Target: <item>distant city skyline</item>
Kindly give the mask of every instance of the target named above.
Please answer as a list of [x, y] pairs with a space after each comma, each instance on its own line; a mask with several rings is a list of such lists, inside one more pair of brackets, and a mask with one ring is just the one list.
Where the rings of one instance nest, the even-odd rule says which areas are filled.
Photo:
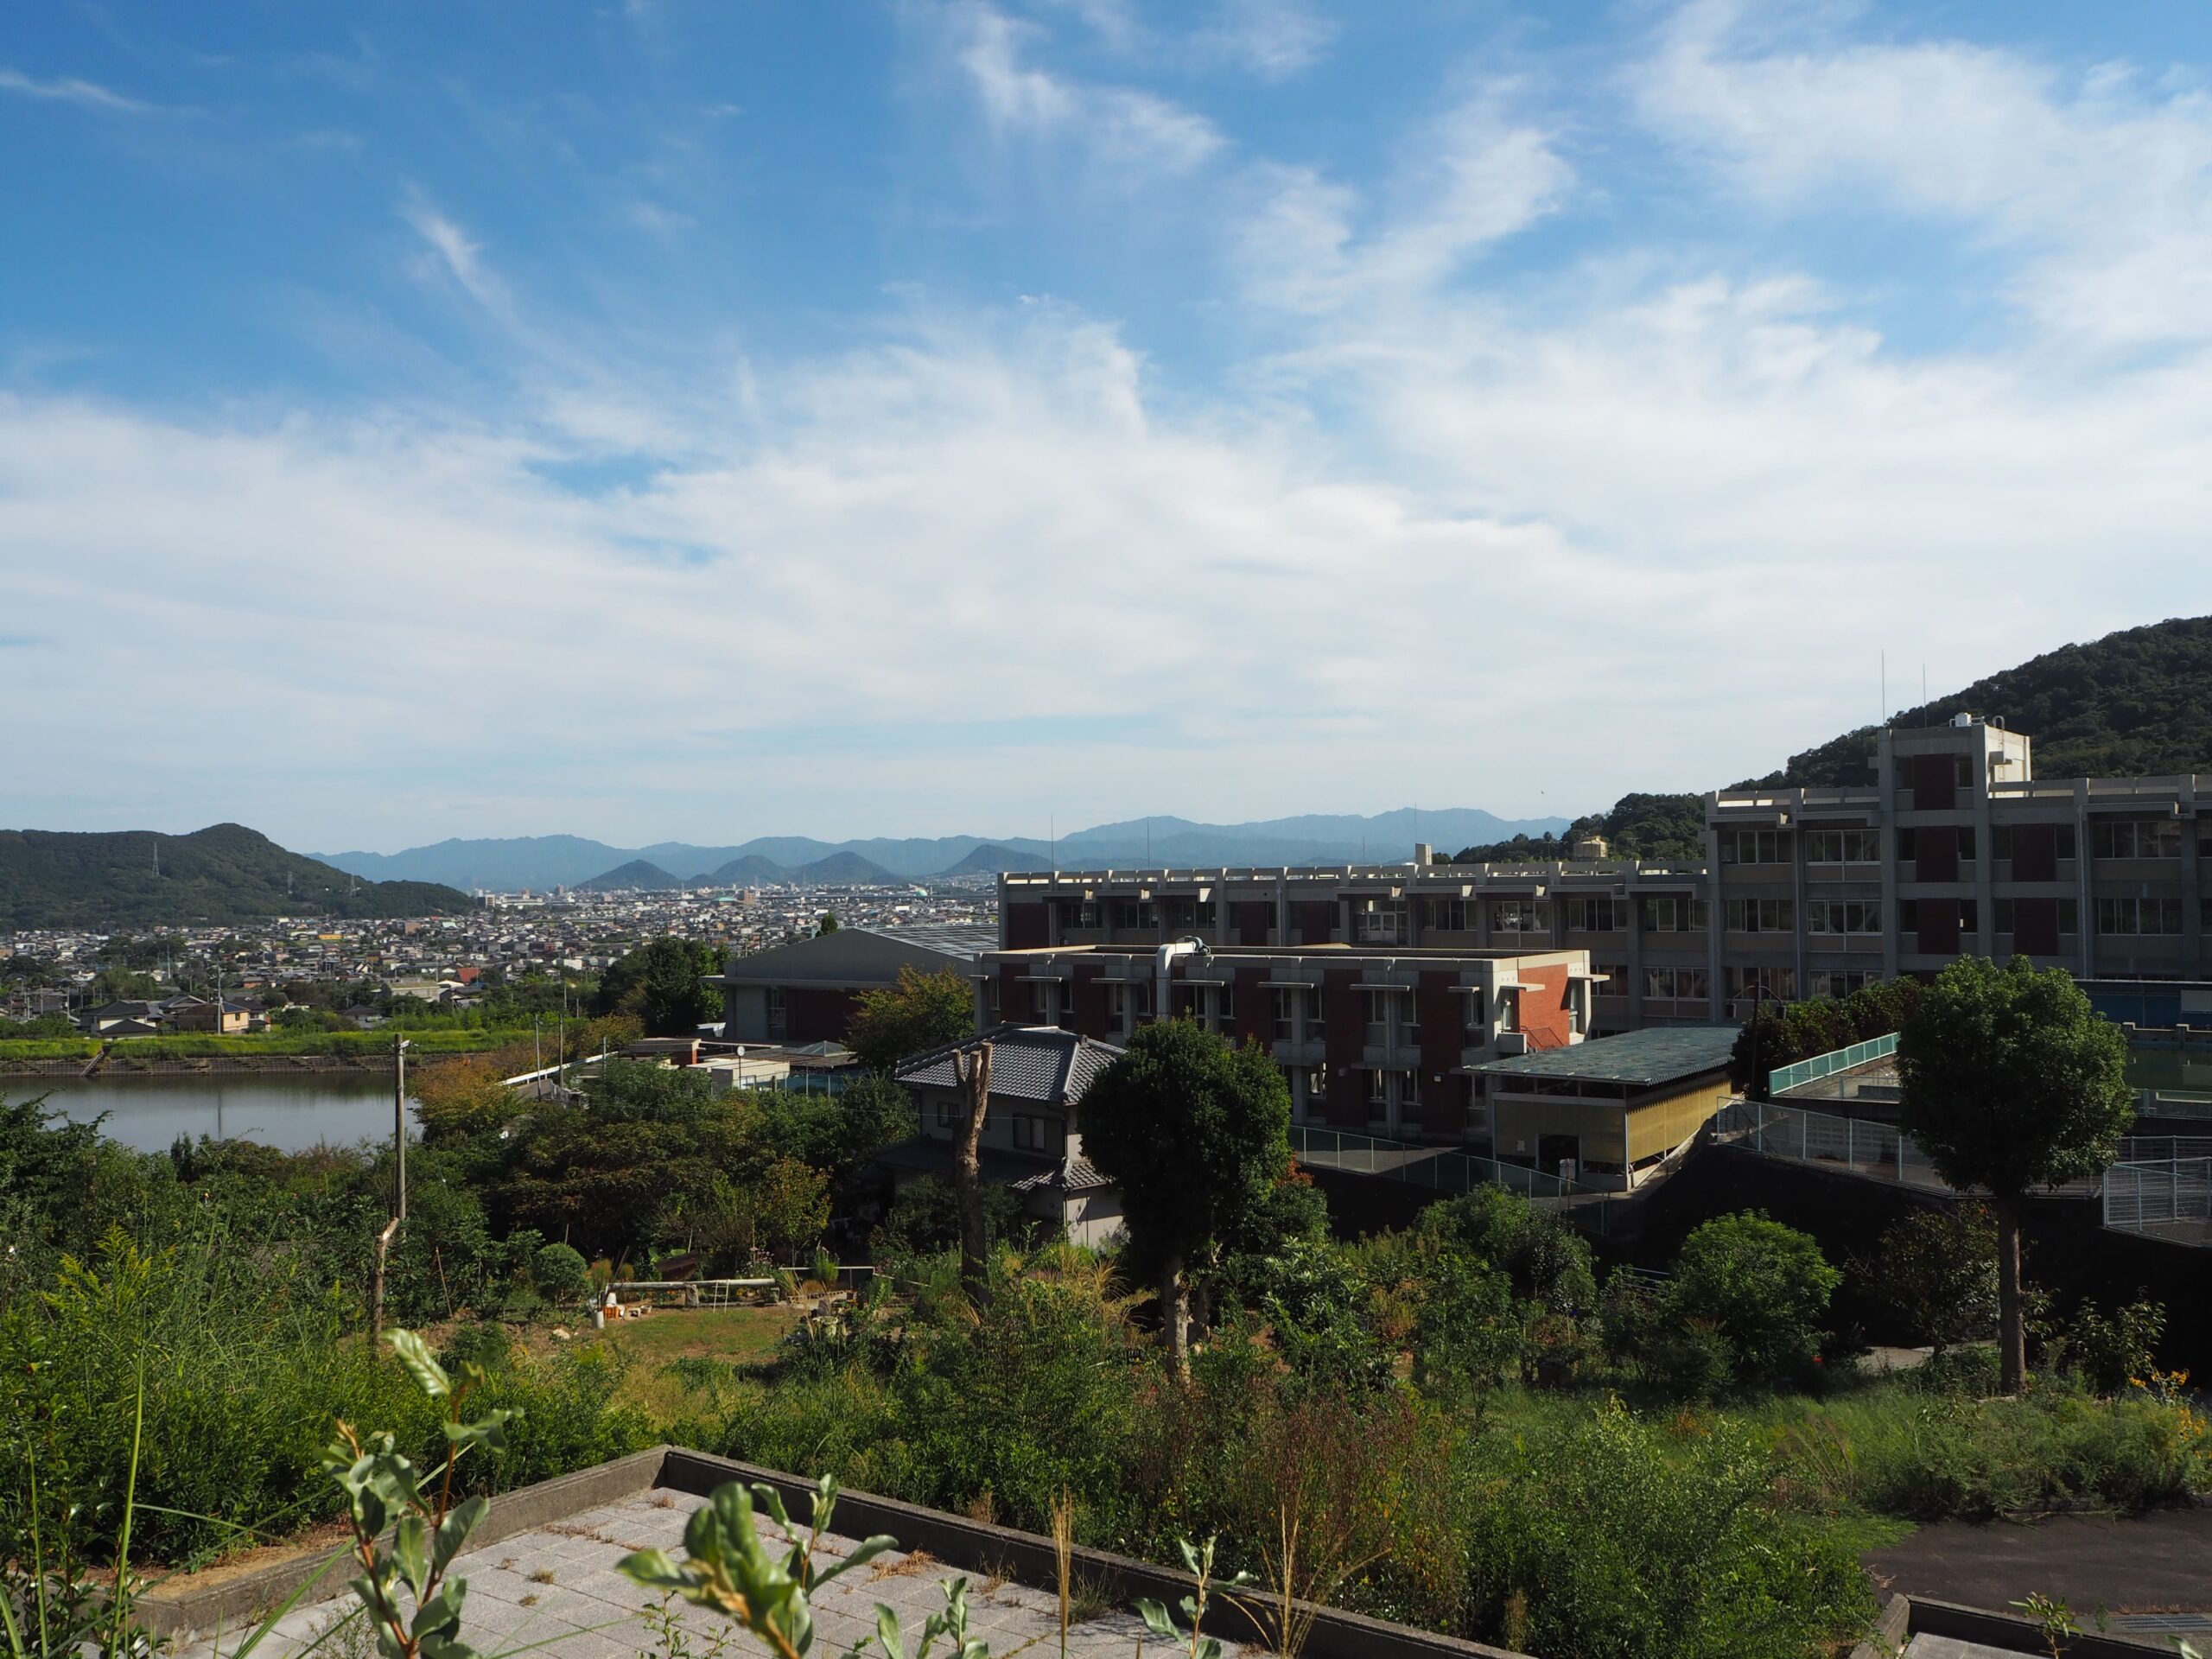
[[883, 5], [171, 7], [27, 10], [0, 30], [0, 828], [188, 830], [231, 819], [302, 850], [567, 832], [614, 844], [1063, 832], [1145, 810], [1214, 823], [1444, 803], [1515, 819], [1573, 818], [1630, 792], [1725, 786], [1886, 711], [1952, 689], [2068, 642], [2212, 607], [2212, 11], [2163, 5], [1783, 3], [1329, 7], [1300, 0], [887, 0]]

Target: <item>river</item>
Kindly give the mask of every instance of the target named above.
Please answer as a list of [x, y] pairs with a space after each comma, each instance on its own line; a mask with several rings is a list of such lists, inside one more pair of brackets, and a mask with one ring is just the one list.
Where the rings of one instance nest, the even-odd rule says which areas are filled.
[[105, 1134], [141, 1151], [166, 1151], [180, 1134], [196, 1139], [204, 1135], [251, 1140], [293, 1152], [324, 1143], [345, 1147], [365, 1139], [389, 1140], [392, 1128], [392, 1086], [390, 1078], [336, 1072], [208, 1077], [130, 1077], [0, 1081], [0, 1095], [15, 1101], [44, 1091], [49, 1109], [79, 1122], [105, 1114]]

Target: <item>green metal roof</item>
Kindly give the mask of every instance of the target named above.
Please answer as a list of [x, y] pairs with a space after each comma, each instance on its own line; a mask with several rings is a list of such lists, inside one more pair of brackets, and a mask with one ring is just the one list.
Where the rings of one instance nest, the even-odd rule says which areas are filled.
[[1738, 1029], [1726, 1025], [1653, 1028], [1485, 1063], [1471, 1069], [1478, 1073], [1509, 1077], [1525, 1077], [1654, 1087], [1718, 1069], [1727, 1064]]

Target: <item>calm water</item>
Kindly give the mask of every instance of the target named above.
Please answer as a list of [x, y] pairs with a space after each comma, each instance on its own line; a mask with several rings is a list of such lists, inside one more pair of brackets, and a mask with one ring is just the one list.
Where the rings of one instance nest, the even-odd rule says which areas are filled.
[[389, 1077], [332, 1073], [268, 1076], [114, 1077], [82, 1081], [0, 1079], [0, 1093], [16, 1100], [44, 1090], [49, 1108], [79, 1122], [106, 1113], [105, 1134], [140, 1150], [165, 1151], [179, 1135], [249, 1139], [291, 1151], [325, 1142], [343, 1146], [365, 1139], [389, 1140], [392, 1126], [392, 1085]]

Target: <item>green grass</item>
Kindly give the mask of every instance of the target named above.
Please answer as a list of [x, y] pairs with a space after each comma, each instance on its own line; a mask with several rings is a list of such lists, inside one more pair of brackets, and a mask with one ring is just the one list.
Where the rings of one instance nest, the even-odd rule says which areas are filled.
[[669, 1369], [681, 1359], [709, 1359], [746, 1368], [763, 1363], [798, 1321], [798, 1310], [782, 1306], [719, 1309], [662, 1309], [641, 1319], [620, 1320], [602, 1332], [587, 1332], [582, 1344], [607, 1350], [622, 1363], [622, 1380], [613, 1403], [641, 1410], [657, 1424], [665, 1426], [678, 1421], [697, 1407], [695, 1398]]
[[[391, 1054], [395, 1039], [390, 1031], [313, 1033], [276, 1032], [247, 1035], [207, 1034], [122, 1039], [109, 1044], [111, 1060], [313, 1056], [376, 1056]], [[475, 1052], [529, 1041], [531, 1029], [524, 1027], [436, 1030], [406, 1033], [411, 1053], [420, 1056]], [[92, 1058], [103, 1045], [96, 1039], [0, 1039], [0, 1062]]]

